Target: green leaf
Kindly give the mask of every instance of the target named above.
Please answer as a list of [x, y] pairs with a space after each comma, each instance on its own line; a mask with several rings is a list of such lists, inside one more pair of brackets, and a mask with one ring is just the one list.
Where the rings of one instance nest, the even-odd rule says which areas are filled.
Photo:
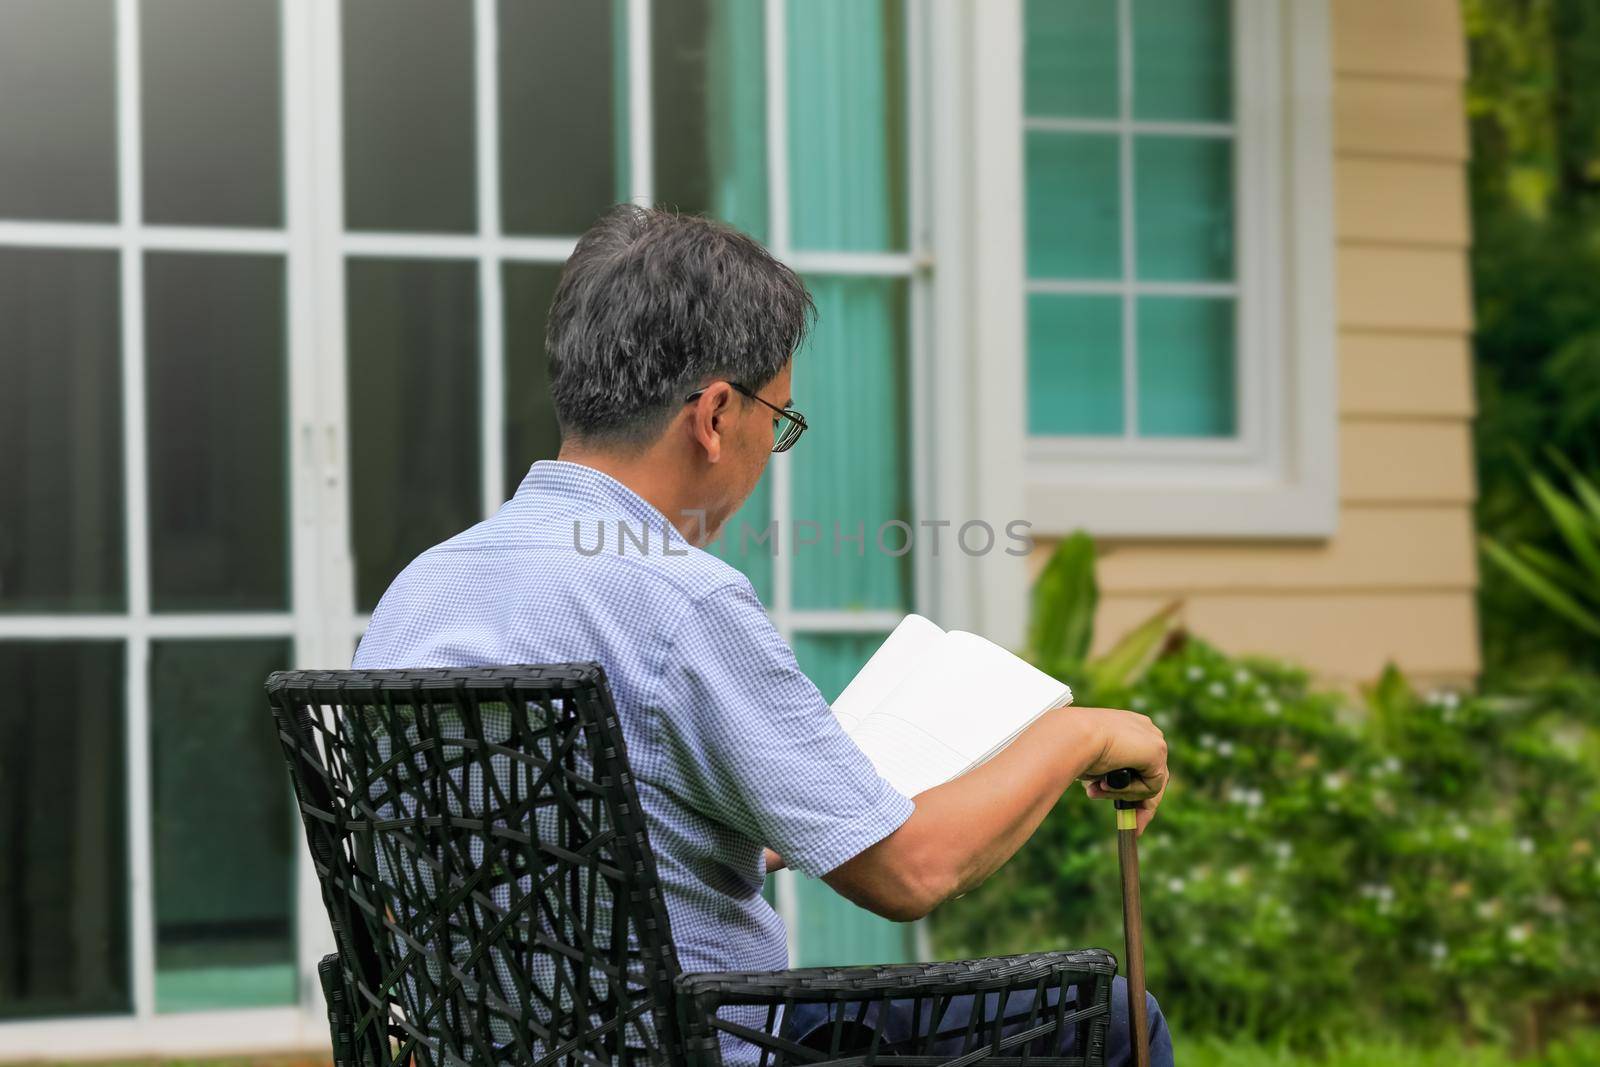
[[1174, 600], [1124, 636], [1104, 655], [1089, 665], [1089, 679], [1093, 690], [1097, 692], [1125, 687], [1134, 683], [1147, 671], [1177, 626], [1177, 617], [1183, 603]]
[[1098, 603], [1098, 589], [1095, 577], [1095, 545], [1087, 534], [1080, 530], [1060, 542], [1034, 584], [1032, 592], [1032, 609], [1028, 638], [1028, 656], [1035, 663], [1047, 661], [1080, 664], [1086, 659], [1092, 641], [1094, 619]]
[[1416, 703], [1415, 694], [1408, 680], [1396, 664], [1392, 662], [1387, 663], [1378, 680], [1364, 690], [1370, 707], [1379, 715], [1385, 717], [1404, 715], [1412, 711]]
[[1492, 538], [1483, 537], [1482, 546], [1487, 556], [1527, 590], [1560, 614], [1589, 633], [1600, 636], [1600, 617], [1588, 610], [1543, 575]]
[[1595, 582], [1600, 582], [1600, 520], [1591, 520], [1587, 513], [1552, 485], [1540, 474], [1531, 478], [1531, 485], [1562, 537], [1579, 561], [1594, 577]]
[[1600, 489], [1573, 465], [1567, 457], [1555, 449], [1551, 449], [1550, 454], [1552, 459], [1568, 478], [1578, 499], [1587, 510], [1592, 522], [1600, 529]]

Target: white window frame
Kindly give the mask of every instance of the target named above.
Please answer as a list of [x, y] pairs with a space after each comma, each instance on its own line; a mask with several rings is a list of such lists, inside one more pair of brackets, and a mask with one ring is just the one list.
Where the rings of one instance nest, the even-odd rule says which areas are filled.
[[[990, 213], [992, 231], [984, 238], [990, 259], [1015, 261], [1017, 270], [988, 269], [975, 275], [1025, 325], [1027, 292], [1163, 292], [1238, 296], [1238, 436], [1230, 440], [1031, 437], [1013, 452], [1012, 433], [979, 451], [984, 469], [1011, 482], [1037, 535], [1060, 535], [1079, 529], [1105, 537], [1326, 537], [1337, 524], [1337, 428], [1329, 33], [1327, 0], [1234, 0], [1236, 120], [1210, 131], [1236, 138], [1235, 211], [1239, 268], [1237, 283], [1217, 285], [1026, 281], [1020, 266], [1025, 260], [1021, 93], [1023, 0], [985, 4], [981, 25], [997, 37], [992, 47], [974, 52], [977, 78], [1003, 81], [1008, 89], [976, 98], [975, 138], [987, 128], [1006, 130], [974, 154], [972, 211]], [[982, 360], [999, 379], [1022, 383], [1011, 399], [1011, 419], [1021, 422], [1025, 409], [1027, 346], [1024, 327], [985, 347]], [[1034, 121], [1028, 126], [1161, 132], [1159, 124], [1133, 123], [1127, 116], [1130, 0], [1119, 0], [1123, 119], [1102, 123]], [[1124, 188], [1123, 249], [1131, 242], [1130, 194]]]
[[[124, 613], [0, 615], [0, 640], [120, 638], [126, 644], [127, 894], [132, 1013], [0, 1022], [0, 1060], [183, 1056], [326, 1047], [329, 1037], [315, 965], [334, 948], [317, 881], [295, 819], [298, 1003], [290, 1006], [164, 1013], [156, 1012], [148, 672], [150, 641], [165, 638], [276, 637], [291, 639], [295, 664], [308, 667], [345, 664], [371, 618], [356, 608], [351, 532], [345, 276], [349, 257], [444, 258], [477, 262], [479, 291], [482, 514], [491, 515], [505, 499], [502, 264], [510, 262], [562, 264], [577, 237], [514, 237], [500, 231], [497, 42], [494, 0], [473, 0], [478, 230], [469, 234], [345, 232], [340, 4], [323, 0], [281, 0], [284, 224], [276, 228], [146, 226], [142, 220], [139, 0], [115, 0], [119, 217], [105, 225], [0, 220], [0, 247], [87, 248], [119, 252], [128, 608]], [[143, 255], [152, 250], [216, 253], [268, 253], [284, 256], [287, 283], [292, 611], [276, 613], [151, 614], [146, 455]], [[913, 502], [929, 500], [934, 473], [922, 442], [930, 438], [930, 326], [937, 304], [929, 248], [929, 184], [914, 163], [909, 169], [910, 251], [899, 253], [795, 251], [789, 239], [786, 0], [765, 0], [770, 248], [801, 273], [902, 278], [908, 280]], [[649, 0], [626, 0], [630, 189], [633, 201], [647, 204], [654, 195]], [[887, 632], [900, 621], [898, 611], [822, 611], [793, 609], [791, 558], [775, 559], [773, 619], [782, 634]], [[922, 87], [935, 80], [918, 46], [928, 31], [919, 0], [907, 2], [908, 160], [927, 158]], [[784, 527], [790, 520], [788, 456], [774, 456], [772, 517]], [[915, 567], [914, 605], [929, 612], [940, 581], [919, 551]], [[792, 872], [779, 872], [776, 894], [794, 943], [798, 914]], [[959, 603], [949, 607], [951, 616], [976, 627]]]

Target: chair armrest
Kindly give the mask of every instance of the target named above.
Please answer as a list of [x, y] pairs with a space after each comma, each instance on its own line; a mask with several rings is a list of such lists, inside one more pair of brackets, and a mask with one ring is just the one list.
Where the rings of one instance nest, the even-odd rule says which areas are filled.
[[[763, 1049], [763, 1067], [803, 1064], [821, 1067], [836, 1060], [861, 1067], [915, 1055], [918, 1066], [959, 1060], [993, 1065], [1102, 1065], [1116, 958], [1102, 949], [1084, 949], [929, 963], [765, 971], [694, 973], [676, 979], [677, 1011], [689, 1062], [704, 1067], [720, 1066], [720, 1034], [731, 1034]], [[802, 1004], [828, 1004], [827, 1023], [803, 1046], [779, 1033], [781, 1015]], [[916, 1035], [892, 1042], [871, 1025], [895, 1001], [919, 1021]], [[951, 1027], [945, 1014], [952, 998], [977, 994], [985, 1008]], [[765, 1007], [765, 1026], [760, 1029], [719, 1015], [719, 1010], [734, 1006]], [[1070, 1058], [1040, 1054], [1041, 1046], [1055, 1046], [1066, 1029], [1076, 1030], [1075, 1053]], [[1029, 1052], [1026, 1045], [1045, 1038]]]

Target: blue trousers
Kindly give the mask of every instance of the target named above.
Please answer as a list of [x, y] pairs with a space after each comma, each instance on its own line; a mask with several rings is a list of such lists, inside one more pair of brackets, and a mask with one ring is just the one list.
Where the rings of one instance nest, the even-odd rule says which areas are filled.
[[[881, 1041], [896, 1043], [927, 1031], [932, 1006], [924, 1001], [921, 1020], [915, 1017], [914, 1000], [896, 1000], [887, 1004], [871, 1003], [862, 1021], [866, 1029], [853, 1035], [864, 1046], [872, 1030], [883, 1029]], [[1116, 977], [1111, 998], [1112, 1013], [1106, 1041], [1106, 1067], [1126, 1067], [1132, 1060], [1125, 979]], [[800, 1004], [786, 1016], [782, 1029], [784, 1036], [804, 1043], [808, 1035], [827, 1049], [829, 1010], [833, 1006], [821, 1004]], [[1146, 993], [1151, 1067], [1171, 1067], [1174, 1061], [1171, 1037], [1165, 1019], [1154, 997]], [[976, 996], [955, 997], [937, 1024], [940, 1031], [964, 1031], [976, 1006]], [[1033, 993], [1022, 991], [1008, 996], [1004, 1016], [1018, 1020], [1003, 1027], [1008, 1034], [1024, 1030]], [[1065, 1035], [1049, 1035], [1040, 1054], [1076, 1055], [1074, 1028], [1069, 1028]], [[935, 1053], [958, 1054], [963, 1040], [957, 1036], [935, 1044]], [[984, 1019], [993, 1017], [998, 993], [985, 997]], [[858, 1009], [847, 1004], [843, 1017], [854, 1020]], [[1076, 999], [1076, 986], [1068, 986], [1067, 996], [1069, 1003]]]

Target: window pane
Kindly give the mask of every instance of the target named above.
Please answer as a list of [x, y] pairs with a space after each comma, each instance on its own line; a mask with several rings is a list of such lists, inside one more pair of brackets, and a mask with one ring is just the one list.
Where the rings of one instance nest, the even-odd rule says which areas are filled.
[[810, 0], [788, 5], [788, 105], [792, 244], [799, 250], [898, 251], [906, 247], [904, 20], [898, 0]]
[[[892, 923], [854, 905], [815, 879], [794, 879], [791, 884], [796, 892], [799, 934], [795, 942], [799, 953], [797, 966], [823, 966], [901, 962], [912, 960], [911, 927]], [[800, 634], [794, 636], [793, 646], [800, 668], [817, 684], [824, 697], [832, 701], [883, 641], [884, 634]]]
[[278, 256], [163, 254], [146, 255], [148, 447], [152, 607], [160, 611], [283, 610], [289, 606], [285, 281], [283, 260]]
[[1135, 138], [1136, 216], [1139, 278], [1146, 280], [1179, 281], [1229, 281], [1234, 274], [1233, 178], [1233, 143], [1230, 139], [1144, 136]]
[[1114, 118], [1119, 114], [1117, 0], [1027, 0], [1025, 20], [1025, 113], [1031, 117]]
[[765, 118], [764, 6], [744, 0], [656, 0], [652, 9], [653, 54], [652, 59], [656, 200], [687, 212], [706, 213], [763, 239], [768, 225]]
[[1231, 300], [1155, 297], [1142, 297], [1138, 303], [1138, 423], [1140, 436], [1182, 436], [1227, 437], [1236, 433], [1235, 394], [1235, 303]]
[[62, 1014], [125, 1013], [132, 1011], [127, 920], [126, 797], [124, 723], [124, 651], [121, 642], [51, 642], [0, 642], [0, 688], [8, 697], [0, 707], [5, 744], [0, 746], [0, 928], [0, 1019]]
[[1120, 192], [1118, 139], [1113, 135], [1029, 131], [1025, 138], [1028, 276], [1032, 278], [1109, 279], [1121, 277], [1122, 263], [1119, 213]]
[[1232, 36], [1230, 0], [1131, 0], [1133, 17], [1134, 117], [1143, 120], [1228, 121], [1232, 113]]
[[534, 461], [555, 458], [560, 448], [560, 436], [551, 395], [544, 339], [547, 316], [562, 267], [552, 264], [508, 263], [503, 266], [505, 353], [505, 469], [507, 497], [513, 494]]
[[116, 252], [51, 250], [0, 249], [0, 415], [0, 530], [0, 611], [117, 611], [124, 607], [123, 459], [119, 322], [119, 275]]
[[111, 0], [10, 0], [0, 7], [0, 146], [0, 218], [114, 221], [117, 217], [116, 131], [114, 18]]
[[[624, 7], [619, 0], [500, 0], [498, 8], [502, 226], [509, 233], [571, 236], [583, 232], [610, 203], [627, 199], [627, 97]], [[470, 15], [470, 5], [454, 5], [456, 9]]]
[[351, 230], [434, 231], [475, 231], [474, 27], [472, 5], [421, 0], [344, 0], [342, 8], [344, 123], [345, 223]]
[[[794, 607], [805, 609], [903, 609], [911, 604], [911, 554], [895, 556], [879, 551], [876, 541], [882, 523], [910, 520], [906, 351], [906, 285], [901, 279], [814, 277], [806, 279], [819, 310], [816, 327], [794, 362], [794, 405], [807, 415], [811, 429], [785, 458], [792, 468], [792, 522], [783, 534], [782, 552], [792, 563]], [[897, 552], [905, 542], [902, 529], [885, 530], [885, 545]], [[836, 526], [840, 538], [863, 534], [862, 542], [835, 541]], [[818, 541], [802, 547], [801, 539]]]
[[279, 6], [274, 0], [143, 0], [140, 7], [143, 188], [145, 221], [152, 223], [278, 227], [282, 224], [281, 66]]
[[469, 526], [481, 517], [479, 473], [479, 333], [476, 264], [471, 261], [355, 259], [348, 264], [348, 337], [352, 518], [358, 608], [369, 612], [397, 573], [420, 552]]
[[1124, 429], [1122, 300], [1116, 297], [1031, 294], [1028, 299], [1028, 431], [1038, 435], [1120, 435]]
[[288, 777], [261, 688], [267, 673], [291, 665], [288, 640], [156, 641], [151, 646], [151, 828], [154, 858], [156, 941], [156, 1006], [161, 1012], [293, 1003], [297, 979], [293, 925], [295, 825]]

